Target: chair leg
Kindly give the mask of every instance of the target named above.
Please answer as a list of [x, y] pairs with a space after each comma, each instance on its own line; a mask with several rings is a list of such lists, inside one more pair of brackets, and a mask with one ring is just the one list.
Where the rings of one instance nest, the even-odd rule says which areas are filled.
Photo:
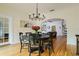
[[21, 44], [20, 52], [21, 54], [22, 49], [22, 45]]
[[29, 46], [28, 44], [28, 46], [28, 53], [30, 49]]
[[22, 43], [21, 43], [20, 54], [22, 50], [23, 45], [22, 47]]
[[54, 49], [52, 49], [53, 51], [54, 53]]
[[52, 47], [51, 47], [54, 53], [54, 46], [52, 44]]
[[52, 51], [54, 52], [53, 46], [52, 46], [49, 44], [48, 46], [49, 56], [51, 55]]
[[54, 53], [53, 43], [53, 39], [51, 42], [51, 48]]
[[39, 42], [39, 49], [38, 47], [39, 53], [39, 57], [41, 54], [41, 39]]
[[39, 52], [39, 57], [40, 55], [40, 50]]
[[39, 55], [37, 56], [40, 56], [41, 52], [40, 53], [41, 49], [40, 50], [41, 47], [38, 48], [39, 52]]
[[29, 56], [31, 56], [31, 52], [30, 51]]
[[49, 47], [49, 57], [51, 54], [53, 50], [54, 53], [54, 51], [53, 47]]
[[31, 50], [29, 46], [28, 47], [29, 56], [31, 56]]
[[50, 48], [49, 46], [49, 57], [51, 53]]

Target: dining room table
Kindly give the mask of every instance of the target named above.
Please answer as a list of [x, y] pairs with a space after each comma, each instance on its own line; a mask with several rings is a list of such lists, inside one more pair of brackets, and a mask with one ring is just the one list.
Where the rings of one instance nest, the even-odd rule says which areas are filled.
[[[37, 40], [39, 45], [39, 57], [41, 54], [42, 53], [45, 51], [45, 47], [44, 44], [46, 40], [47, 44], [47, 45], [51, 46], [50, 42], [51, 44], [51, 42], [50, 38], [51, 40], [49, 32], [47, 33], [43, 33], [39, 32], [41, 33], [30, 33], [33, 34], [37, 34], [35, 35], [39, 37], [34, 38], [36, 37], [34, 37], [33, 41]], [[50, 52], [50, 48], [49, 51]], [[50, 53], [48, 54], [50, 55]], [[35, 45], [35, 42], [34, 43]]]

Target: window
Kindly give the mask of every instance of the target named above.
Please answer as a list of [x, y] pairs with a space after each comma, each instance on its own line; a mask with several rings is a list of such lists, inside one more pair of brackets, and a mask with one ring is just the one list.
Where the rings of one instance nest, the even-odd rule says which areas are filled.
[[8, 19], [6, 18], [1, 18], [0, 16], [0, 43], [8, 42], [9, 34], [9, 26]]

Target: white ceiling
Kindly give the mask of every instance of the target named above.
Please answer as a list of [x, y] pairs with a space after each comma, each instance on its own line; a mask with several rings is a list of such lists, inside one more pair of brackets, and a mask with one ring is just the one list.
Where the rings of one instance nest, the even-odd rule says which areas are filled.
[[[25, 13], [30, 14], [36, 11], [36, 6], [35, 8], [36, 4], [34, 3], [0, 3], [0, 13], [2, 11], [7, 12], [7, 11], [15, 13], [13, 12], [17, 13], [15, 12], [23, 14]], [[67, 3], [40, 3], [38, 4], [39, 12], [44, 13], [48, 13], [50, 11], [48, 10], [55, 9], [55, 11], [58, 10], [71, 6], [79, 6], [79, 4], [75, 3], [77, 4], [69, 3], [71, 4]]]

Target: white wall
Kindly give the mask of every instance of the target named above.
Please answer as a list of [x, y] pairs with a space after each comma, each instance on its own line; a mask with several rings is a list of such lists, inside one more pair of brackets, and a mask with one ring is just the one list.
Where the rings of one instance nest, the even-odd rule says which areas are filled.
[[[71, 5], [71, 6], [67, 6], [63, 8], [57, 9], [54, 12], [50, 12], [45, 14], [46, 18], [48, 18], [48, 19], [52, 19], [52, 18], [63, 18], [66, 22], [67, 23], [67, 44], [72, 44], [72, 45], [76, 45], [76, 38], [75, 38], [75, 34], [79, 34], [79, 26], [78, 25], [79, 25], [79, 5], [73, 5], [73, 6]], [[16, 9], [15, 10], [9, 10], [9, 8], [6, 7], [5, 9], [5, 5], [4, 8], [2, 7], [0, 8], [0, 13], [1, 15], [3, 14], [3, 15], [12, 16], [13, 17], [13, 36], [14, 36], [14, 42], [18, 42], [19, 39], [18, 35], [19, 31], [21, 31], [21, 29], [19, 25], [19, 20], [26, 20], [27, 19], [28, 20], [28, 16], [26, 16], [27, 15], [27, 13], [22, 13], [22, 12], [20, 13], [17, 12], [18, 10], [16, 12]], [[10, 7], [10, 6], [9, 7]], [[47, 10], [47, 9], [46, 9]], [[48, 9], [49, 10], [49, 9]], [[26, 18], [27, 17], [27, 18]], [[39, 22], [38, 22], [39, 23]], [[26, 31], [27, 31], [27, 30]]]
[[2, 43], [0, 45], [8, 44], [11, 43], [9, 44], [14, 44], [14, 40], [13, 37], [14, 39], [13, 34], [13, 18], [10, 16], [0, 15], [1, 18], [7, 18], [8, 19], [9, 27], [8, 26], [9, 32], [8, 31], [9, 35], [9, 39], [8, 42]]
[[[57, 10], [54, 12], [52, 12], [48, 14], [47, 15], [48, 18], [53, 18], [51, 17], [58, 18], [62, 18], [66, 21], [67, 27], [67, 44], [76, 45], [76, 39], [75, 34], [79, 34], [79, 25], [78, 27], [79, 23], [79, 6], [77, 5], [73, 6], [69, 6], [66, 8], [62, 8], [61, 10]], [[50, 15], [50, 16], [49, 17], [49, 15]]]
[[10, 44], [14, 44], [14, 40], [13, 37], [14, 39], [13, 30], [13, 21], [12, 17], [8, 17], [9, 21], [9, 42]]
[[[48, 32], [52, 31], [52, 26], [56, 26], [57, 37], [58, 36], [62, 36], [63, 35], [62, 30], [62, 21], [53, 21], [51, 22], [47, 22], [45, 23], [46, 27], [45, 31]], [[50, 27], [50, 28], [49, 29], [49, 27]]]
[[56, 26], [57, 36], [59, 36], [63, 35], [62, 30], [62, 22], [60, 21], [55, 21], [51, 23], [50, 26], [56, 25], [54, 26]]

